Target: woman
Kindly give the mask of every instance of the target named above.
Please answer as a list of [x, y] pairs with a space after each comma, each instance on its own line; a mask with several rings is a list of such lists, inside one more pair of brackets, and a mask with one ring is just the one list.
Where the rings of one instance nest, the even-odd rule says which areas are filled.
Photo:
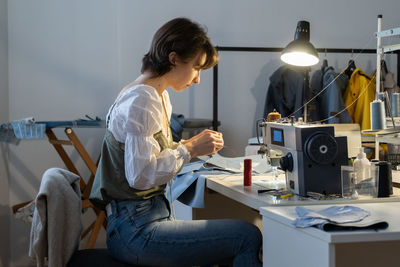
[[163, 25], [154, 35], [150, 50], [143, 58], [141, 74], [134, 82], [123, 88], [107, 115], [107, 130], [104, 138], [101, 157], [90, 197], [93, 203], [98, 207], [106, 210], [108, 218], [107, 235], [107, 246], [112, 255], [119, 260], [129, 263], [154, 266], [186, 266], [233, 262], [233, 266], [262, 266], [257, 257], [261, 243], [261, 233], [255, 225], [239, 220], [179, 221], [171, 217], [170, 206], [164, 195], [166, 185], [190, 159], [201, 155], [214, 154], [224, 146], [222, 134], [211, 130], [206, 130], [191, 138], [177, 143], [173, 143], [169, 122], [172, 110], [167, 90], [168, 86], [178, 92], [200, 82], [200, 71], [214, 66], [218, 61], [217, 53], [203, 29], [197, 24], [185, 18], [176, 18]]

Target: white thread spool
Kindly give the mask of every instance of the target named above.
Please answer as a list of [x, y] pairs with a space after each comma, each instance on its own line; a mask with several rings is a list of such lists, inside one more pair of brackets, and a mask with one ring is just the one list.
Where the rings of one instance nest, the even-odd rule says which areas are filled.
[[372, 131], [373, 130], [381, 130], [386, 128], [386, 124], [385, 113], [384, 104], [381, 100], [377, 99], [370, 103], [371, 126]]
[[391, 102], [392, 116], [395, 117], [400, 117], [400, 93], [392, 93], [391, 98]]

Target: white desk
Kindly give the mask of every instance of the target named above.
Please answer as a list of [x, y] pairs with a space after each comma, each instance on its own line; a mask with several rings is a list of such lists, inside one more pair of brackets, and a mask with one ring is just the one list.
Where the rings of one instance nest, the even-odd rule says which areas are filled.
[[387, 202], [400, 201], [400, 188], [394, 188], [394, 195], [387, 198], [362, 198], [354, 200], [339, 199], [327, 200], [304, 200], [303, 198], [296, 196], [281, 200], [274, 197], [266, 193], [260, 194], [256, 193], [258, 189], [265, 189], [265, 188], [254, 183], [256, 181], [265, 179], [265, 176], [259, 176], [253, 175], [252, 179], [254, 184], [250, 187], [243, 187], [243, 175], [217, 175], [211, 176], [206, 175], [207, 179], [206, 184], [208, 188], [245, 205], [256, 210], [260, 210], [261, 207], [268, 206], [288, 206], [311, 205], [337, 204], [344, 203], [359, 203], [382, 202]]
[[[337, 266], [344, 267], [349, 266], [354, 267], [361, 266], [365, 267], [370, 266], [400, 266], [400, 259], [397, 253], [400, 253], [400, 202], [392, 202], [388, 203], [373, 203], [353, 204], [371, 212], [372, 217], [382, 218], [389, 223], [389, 227], [384, 230], [375, 231], [371, 230], [326, 232], [312, 227], [303, 229], [292, 226], [291, 221], [296, 218], [295, 207], [269, 207], [261, 208], [260, 212], [263, 216], [263, 225], [265, 233], [263, 237], [263, 252], [264, 266], [271, 266], [275, 267], [284, 266], [330, 267]], [[314, 206], [307, 206], [307, 208], [315, 210], [321, 210], [329, 206]]]
[[[243, 186], [243, 179], [242, 175], [208, 175], [206, 183], [207, 188], [220, 194], [207, 193], [205, 201], [206, 209], [196, 209], [193, 218], [198, 219], [229, 218], [241, 218], [256, 224], [262, 230], [264, 240], [263, 249], [264, 253], [269, 253], [264, 255], [264, 266], [330, 266], [348, 266], [343, 264], [344, 259], [349, 255], [343, 254], [347, 247], [361, 240], [354, 239], [354, 235], [348, 236], [342, 235], [341, 243], [347, 238], [348, 242], [344, 245], [339, 246], [334, 246], [328, 242], [327, 234], [320, 230], [311, 228], [306, 230], [314, 233], [318, 233], [326, 239], [321, 239], [311, 235], [308, 242], [302, 234], [297, 235], [297, 231], [303, 233], [304, 230], [299, 230], [288, 224], [284, 224], [274, 218], [266, 219], [265, 215], [269, 214], [269, 209], [294, 209], [294, 206], [305, 205], [321, 208], [315, 205], [339, 205], [343, 204], [362, 205], [373, 202], [379, 203], [380, 207], [385, 207], [382, 211], [387, 212], [386, 206], [390, 206], [396, 204], [397, 209], [399, 224], [398, 230], [400, 231], [400, 188], [393, 188], [395, 195], [388, 198], [348, 200], [326, 200], [322, 201], [308, 200], [301, 200], [297, 196], [278, 201], [276, 198], [265, 193], [259, 195], [256, 190], [265, 188], [255, 184], [254, 182], [264, 177], [257, 176], [253, 176], [253, 185], [247, 188]], [[314, 262], [314, 265], [303, 264], [297, 264], [301, 259], [307, 262], [321, 254], [321, 259], [330, 259], [332, 253], [337, 254], [337, 261], [342, 265], [320, 265]], [[388, 239], [380, 241], [380, 247], [385, 248], [392, 245], [391, 240], [400, 240], [397, 236], [390, 239], [391, 231], [390, 234], [384, 234]], [[289, 249], [285, 249], [288, 241], [284, 241], [291, 236], [296, 236], [298, 243]], [[274, 252], [268, 246], [275, 244], [280, 248], [280, 254]], [[300, 254], [293, 253], [298, 245], [302, 249]], [[287, 237], [281, 238], [281, 231], [287, 230]], [[385, 249], [384, 251], [373, 255], [385, 255]], [[359, 245], [355, 247], [369, 249], [363, 245]], [[331, 239], [337, 243], [337, 235]], [[377, 240], [372, 246], [375, 251]], [[354, 261], [350, 261], [353, 262], [352, 267], [365, 265], [354, 265]], [[269, 264], [272, 257], [274, 264]], [[263, 216], [263, 220], [261, 221], [260, 211]], [[269, 225], [275, 222], [274, 228]], [[291, 262], [293, 265], [281, 263]], [[302, 254], [304, 249], [308, 254]], [[364, 233], [358, 233], [361, 237]], [[364, 252], [361, 249], [360, 256]], [[340, 250], [340, 254], [335, 252]], [[394, 266], [400, 266], [400, 258], [399, 264]], [[397, 243], [395, 247], [399, 248]], [[284, 217], [281, 221], [285, 221]], [[286, 223], [290, 219], [286, 219]], [[400, 254], [400, 247], [398, 251]]]

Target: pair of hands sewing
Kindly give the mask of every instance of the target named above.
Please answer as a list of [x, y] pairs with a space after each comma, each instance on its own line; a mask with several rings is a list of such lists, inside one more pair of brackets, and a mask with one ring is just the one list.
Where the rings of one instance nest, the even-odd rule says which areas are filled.
[[190, 154], [192, 158], [205, 155], [214, 154], [216, 153], [224, 147], [224, 142], [223, 138], [222, 133], [207, 129], [197, 135], [187, 140], [182, 140], [181, 143], [186, 147]]

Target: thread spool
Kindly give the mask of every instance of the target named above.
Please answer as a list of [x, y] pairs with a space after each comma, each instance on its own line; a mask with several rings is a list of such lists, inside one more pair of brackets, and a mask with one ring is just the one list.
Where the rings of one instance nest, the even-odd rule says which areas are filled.
[[388, 115], [387, 104], [386, 104], [388, 100], [386, 98], [386, 93], [382, 92], [379, 92], [378, 95], [378, 99], [382, 101], [384, 104], [385, 116], [388, 117]]
[[381, 197], [389, 197], [393, 192], [392, 177], [391, 164], [385, 161], [381, 161], [375, 164], [379, 167], [379, 177], [377, 182], [378, 186], [378, 198]]
[[392, 93], [391, 98], [391, 102], [392, 116], [395, 117], [400, 117], [400, 93]]
[[252, 185], [252, 181], [251, 177], [252, 173], [252, 160], [250, 159], [244, 159], [244, 173], [243, 171], [244, 177], [244, 186], [250, 186]]
[[379, 100], [374, 100], [374, 101], [370, 103], [371, 123], [371, 129], [374, 130], [381, 130], [386, 128], [386, 124], [385, 113], [384, 104], [381, 100], [377, 99]]
[[274, 109], [273, 112], [268, 113], [267, 117], [267, 121], [269, 122], [273, 122], [276, 121], [281, 118], [281, 114]]

